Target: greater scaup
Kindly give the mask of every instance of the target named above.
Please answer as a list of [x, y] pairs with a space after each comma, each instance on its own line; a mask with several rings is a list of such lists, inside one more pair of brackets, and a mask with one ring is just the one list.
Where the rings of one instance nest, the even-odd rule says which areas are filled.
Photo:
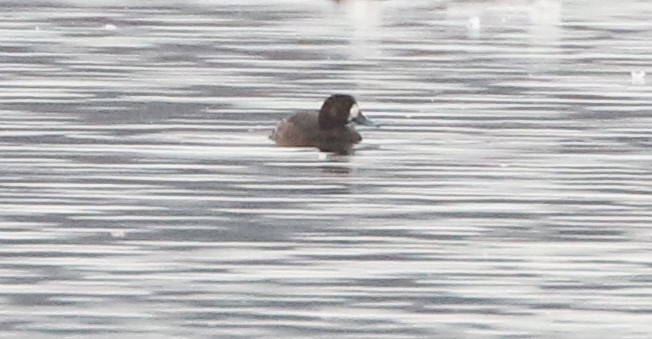
[[333, 152], [339, 154], [352, 154], [353, 145], [358, 143], [363, 139], [349, 123], [353, 122], [363, 125], [373, 126], [374, 124], [363, 115], [358, 106], [356, 101], [352, 96], [343, 94], [335, 94], [325, 100], [319, 112], [300, 112], [279, 122], [270, 136], [278, 145], [296, 147], [315, 147], [325, 152]]

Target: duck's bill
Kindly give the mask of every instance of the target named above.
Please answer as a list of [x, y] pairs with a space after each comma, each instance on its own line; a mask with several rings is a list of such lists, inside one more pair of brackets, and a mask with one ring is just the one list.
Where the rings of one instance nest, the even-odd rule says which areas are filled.
[[352, 121], [356, 123], [357, 124], [368, 126], [372, 126], [374, 127], [377, 125], [368, 119], [360, 112]]

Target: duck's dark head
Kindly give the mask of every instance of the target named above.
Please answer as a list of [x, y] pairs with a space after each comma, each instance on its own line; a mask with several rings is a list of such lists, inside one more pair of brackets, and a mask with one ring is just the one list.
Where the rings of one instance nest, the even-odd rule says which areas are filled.
[[360, 110], [355, 99], [352, 96], [343, 94], [334, 94], [325, 100], [321, 108], [319, 115], [319, 125], [321, 129], [328, 129], [342, 127], [351, 122], [363, 125], [373, 126], [373, 123], [364, 116]]

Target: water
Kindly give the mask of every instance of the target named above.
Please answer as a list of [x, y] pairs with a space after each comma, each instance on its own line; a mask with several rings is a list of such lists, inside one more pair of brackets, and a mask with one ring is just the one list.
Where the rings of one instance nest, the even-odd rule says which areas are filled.
[[[652, 336], [652, 223], [651, 84], [632, 79], [652, 66], [652, 5], [646, 1], [622, 0], [616, 10], [610, 1], [354, 1], [337, 4], [326, 1], [201, 1], [97, 1], [3, 2], [0, 20], [0, 337], [289, 337], [586, 338], [648, 338]], [[366, 116], [385, 126], [377, 129], [359, 128], [364, 140], [353, 157], [332, 156], [312, 150], [275, 147], [266, 135], [276, 122], [295, 110], [315, 108], [333, 92], [355, 94]]]

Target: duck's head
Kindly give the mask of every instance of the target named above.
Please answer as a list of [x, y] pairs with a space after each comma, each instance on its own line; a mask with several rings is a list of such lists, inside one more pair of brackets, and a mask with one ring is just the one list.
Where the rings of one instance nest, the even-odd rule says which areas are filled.
[[343, 94], [334, 94], [325, 100], [321, 108], [319, 115], [319, 125], [321, 129], [329, 129], [338, 127], [342, 127], [351, 122], [363, 125], [374, 126], [373, 122], [365, 117], [360, 110], [356, 101], [352, 96]]

